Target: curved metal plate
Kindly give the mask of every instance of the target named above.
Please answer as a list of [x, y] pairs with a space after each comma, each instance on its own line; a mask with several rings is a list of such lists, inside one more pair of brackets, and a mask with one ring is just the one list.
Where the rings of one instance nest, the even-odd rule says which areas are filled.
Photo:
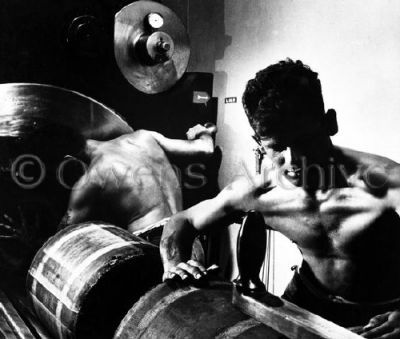
[[133, 131], [131, 127], [115, 113], [110, 109], [102, 104], [90, 98], [79, 93], [58, 87], [48, 85], [27, 83], [12, 83], [8, 84], [0, 84], [0, 137], [17, 137], [34, 131], [45, 123], [49, 125], [62, 125], [70, 128], [81, 135], [86, 139], [108, 140]]
[[[184, 26], [178, 17], [167, 7], [152, 1], [138, 1], [124, 7], [115, 17], [114, 40], [114, 52], [117, 63], [122, 73], [129, 82], [137, 89], [145, 93], [152, 94], [161, 92], [166, 90], [173, 86], [182, 76], [187, 68], [190, 54], [189, 39]], [[144, 34], [148, 33], [145, 24], [145, 17], [151, 13], [158, 13], [164, 18], [164, 24], [157, 31], [164, 32], [168, 34], [172, 39], [174, 43], [174, 52], [170, 60], [153, 65], [148, 65], [142, 64], [138, 55], [133, 52], [131, 46], [134, 41]]]
[[[67, 208], [70, 192], [62, 183], [56, 171], [61, 166], [64, 156], [74, 149], [79, 152], [77, 144], [87, 139], [108, 140], [133, 131], [131, 127], [110, 109], [98, 102], [79, 93], [53, 86], [27, 83], [0, 84], [0, 184], [1, 188], [0, 203], [0, 272], [9, 272], [10, 276], [22, 277], [34, 253], [48, 237], [55, 233], [58, 225]], [[80, 171], [70, 170], [71, 180], [82, 174]]]

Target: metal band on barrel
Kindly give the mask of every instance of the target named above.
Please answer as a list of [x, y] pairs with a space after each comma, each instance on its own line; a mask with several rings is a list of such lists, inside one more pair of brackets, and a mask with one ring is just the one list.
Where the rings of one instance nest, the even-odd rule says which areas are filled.
[[143, 234], [155, 229], [165, 226], [170, 219], [170, 217], [167, 217], [163, 219], [144, 228], [140, 230], [138, 230], [132, 233], [133, 235], [141, 237], [140, 236]]

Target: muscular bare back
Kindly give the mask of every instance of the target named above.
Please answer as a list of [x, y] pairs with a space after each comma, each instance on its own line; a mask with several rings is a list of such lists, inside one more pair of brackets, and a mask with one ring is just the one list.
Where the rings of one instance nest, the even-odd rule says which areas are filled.
[[155, 132], [142, 130], [105, 142], [91, 140], [87, 141], [86, 153], [89, 159], [89, 166], [86, 172], [75, 185], [72, 190], [66, 224], [77, 223], [92, 220], [99, 220], [111, 223], [126, 228], [131, 231], [136, 231], [155, 223], [174, 214], [182, 209], [182, 198], [181, 185], [178, 175], [170, 161], [170, 156], [201, 156], [212, 154], [214, 149], [212, 137], [216, 130], [197, 125], [188, 131], [188, 140], [168, 139]]

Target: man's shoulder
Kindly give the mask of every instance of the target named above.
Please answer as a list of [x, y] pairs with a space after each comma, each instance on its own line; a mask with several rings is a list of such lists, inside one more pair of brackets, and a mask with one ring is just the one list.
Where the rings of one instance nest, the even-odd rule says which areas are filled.
[[159, 142], [164, 136], [158, 132], [142, 129], [134, 132], [121, 138], [121, 142], [119, 146], [123, 148], [125, 151], [129, 150], [134, 153], [138, 156], [144, 155], [149, 158], [160, 158], [165, 159], [165, 153]]
[[155, 135], [160, 133], [144, 129], [141, 129], [122, 137], [122, 139], [131, 143], [135, 145], [140, 145], [144, 144], [149, 145], [147, 144], [157, 143], [157, 141], [155, 137]]
[[[379, 155], [354, 150], [346, 148], [339, 148], [345, 158], [351, 161], [356, 165], [357, 169], [356, 173], [357, 177], [361, 178], [369, 188], [373, 187], [372, 191], [377, 191], [378, 193], [387, 192], [393, 188], [396, 192], [400, 187], [400, 164], [390, 158]], [[377, 190], [374, 188], [380, 188]]]
[[238, 205], [242, 206], [244, 204], [256, 201], [263, 193], [270, 191], [273, 187], [269, 181], [261, 176], [253, 177], [243, 174], [232, 179], [230, 183], [220, 192], [219, 196], [230, 202], [235, 202], [234, 205]]
[[384, 167], [388, 169], [396, 169], [396, 168], [400, 169], [400, 164], [397, 162], [389, 158], [384, 156], [352, 149], [344, 147], [339, 146], [335, 146], [336, 150], [340, 153], [347, 159], [361, 166], [369, 166]]
[[138, 167], [136, 163], [130, 163], [126, 158], [114, 153], [106, 154], [100, 154], [92, 160], [86, 172], [86, 176], [94, 183], [101, 182], [103, 186], [106, 183], [112, 186], [113, 181], [116, 177], [120, 180], [127, 176], [132, 174], [136, 169]]

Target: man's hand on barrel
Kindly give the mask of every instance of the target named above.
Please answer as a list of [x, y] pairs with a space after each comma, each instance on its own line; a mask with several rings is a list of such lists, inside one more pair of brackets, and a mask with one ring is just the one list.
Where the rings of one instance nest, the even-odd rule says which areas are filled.
[[160, 242], [160, 252], [164, 268], [163, 281], [168, 280], [181, 280], [189, 282], [195, 282], [201, 280], [207, 276], [209, 272], [215, 270], [217, 266], [213, 265], [206, 269], [203, 264], [192, 256], [193, 244], [198, 232], [190, 223], [186, 216], [187, 210], [172, 216], [164, 227], [161, 241]]
[[175, 266], [172, 266], [169, 270], [164, 272], [163, 281], [172, 280], [181, 280], [187, 282], [196, 284], [196, 282], [204, 281], [208, 276], [209, 273], [216, 271], [219, 267], [214, 264], [210, 266], [206, 269], [201, 263], [192, 259], [188, 261], [180, 263]]
[[357, 332], [360, 335], [365, 338], [384, 339], [400, 339], [400, 310], [394, 310], [396, 311], [389, 312], [382, 314], [376, 316], [371, 319], [367, 325]]
[[170, 279], [176, 280], [177, 279], [185, 280], [189, 280], [193, 279], [198, 280], [205, 276], [207, 273], [207, 271], [203, 265], [199, 262], [191, 259], [186, 262], [181, 262], [176, 265], [171, 266], [166, 268], [165, 269], [163, 277], [163, 281]]
[[184, 258], [189, 258], [191, 253], [194, 235], [189, 232], [179, 235], [176, 229], [166, 227], [168, 224], [164, 227], [162, 239], [160, 243], [160, 252], [164, 268], [163, 281], [168, 280], [181, 280], [188, 281], [193, 279], [198, 280], [205, 276], [208, 273], [203, 264], [196, 260], [191, 259], [186, 261]]

